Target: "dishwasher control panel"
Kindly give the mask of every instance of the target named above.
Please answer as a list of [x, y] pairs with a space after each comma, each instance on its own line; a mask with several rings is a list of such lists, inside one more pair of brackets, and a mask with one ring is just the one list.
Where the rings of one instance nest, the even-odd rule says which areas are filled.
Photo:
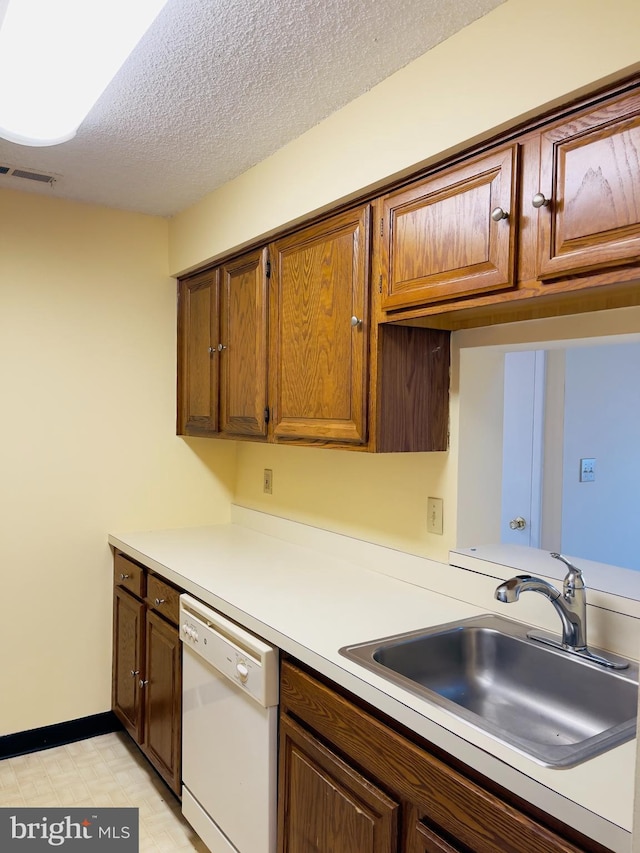
[[202, 657], [220, 674], [236, 684], [266, 708], [278, 704], [278, 650], [225, 617], [187, 594], [180, 596], [180, 635], [185, 647]]

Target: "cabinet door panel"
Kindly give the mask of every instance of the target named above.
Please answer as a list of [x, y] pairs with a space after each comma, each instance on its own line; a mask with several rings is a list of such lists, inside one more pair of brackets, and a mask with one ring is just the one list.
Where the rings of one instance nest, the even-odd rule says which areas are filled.
[[[383, 230], [385, 252], [382, 307], [388, 310], [514, 286], [515, 279], [515, 241], [517, 229], [517, 172], [518, 146], [512, 146], [467, 165], [454, 168], [402, 191], [387, 196], [384, 201]], [[500, 207], [507, 216], [497, 222], [492, 217], [492, 212]]]
[[272, 314], [272, 327], [274, 331], [274, 436], [278, 439], [302, 438], [363, 443], [366, 439], [368, 316], [367, 290], [369, 275], [369, 208], [365, 207], [304, 230], [274, 244], [276, 266], [274, 310]]
[[265, 436], [267, 431], [265, 412], [267, 401], [267, 307], [266, 250], [260, 250], [222, 266], [220, 274], [221, 300], [221, 320], [220, 339], [224, 349], [220, 351], [221, 390], [220, 403], [220, 431], [233, 435]]
[[217, 272], [212, 271], [181, 282], [179, 288], [179, 314], [178, 337], [179, 360], [178, 371], [178, 434], [203, 435], [214, 433], [218, 430], [218, 369], [217, 336], [218, 299]]
[[114, 592], [114, 626], [112, 700], [113, 711], [136, 741], [141, 741], [143, 719], [141, 709], [141, 695], [139, 685], [144, 657], [144, 604], [122, 589], [116, 588]]
[[143, 747], [146, 755], [177, 794], [180, 790], [181, 774], [180, 756], [181, 742], [181, 651], [178, 631], [153, 612], [148, 611], [146, 620], [145, 723]]
[[550, 203], [539, 210], [539, 276], [543, 278], [595, 270], [636, 261], [640, 258], [640, 93], [622, 99], [552, 128], [541, 135], [541, 191]]
[[280, 816], [279, 853], [393, 853], [398, 850], [398, 805], [294, 722], [285, 717], [281, 719], [280, 740], [280, 789], [279, 802]]

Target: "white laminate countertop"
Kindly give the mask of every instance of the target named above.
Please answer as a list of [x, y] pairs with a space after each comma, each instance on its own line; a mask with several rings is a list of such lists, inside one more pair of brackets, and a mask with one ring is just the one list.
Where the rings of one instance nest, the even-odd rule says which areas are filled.
[[[262, 513], [258, 530], [251, 526], [251, 511], [242, 515], [243, 522], [198, 528], [110, 534], [110, 544], [318, 671], [499, 784], [619, 853], [631, 851], [636, 744], [633, 740], [574, 768], [550, 770], [439, 708], [338, 654], [340, 647], [484, 613], [487, 609], [455, 598], [467, 572], [384, 548], [289, 522], [282, 526], [274, 519], [272, 535]], [[376, 561], [414, 561], [425, 577], [445, 569], [452, 574], [447, 595], [366, 567], [375, 551]], [[292, 530], [295, 526], [296, 542], [281, 538]], [[348, 554], [348, 560], [336, 554], [341, 550]], [[357, 558], [362, 544], [362, 559]]]

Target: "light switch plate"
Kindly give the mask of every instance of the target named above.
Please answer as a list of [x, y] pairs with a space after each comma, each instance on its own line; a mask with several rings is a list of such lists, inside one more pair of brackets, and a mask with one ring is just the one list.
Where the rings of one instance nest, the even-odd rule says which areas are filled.
[[591, 482], [595, 481], [595, 465], [596, 461], [595, 458], [580, 458], [580, 482]]

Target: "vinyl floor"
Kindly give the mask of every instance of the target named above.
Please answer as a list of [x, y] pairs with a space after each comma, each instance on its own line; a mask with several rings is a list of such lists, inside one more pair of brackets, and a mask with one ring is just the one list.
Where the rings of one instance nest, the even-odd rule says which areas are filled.
[[35, 806], [62, 807], [135, 807], [139, 809], [140, 853], [173, 853], [177, 851], [209, 852], [182, 816], [179, 801], [159, 778], [126, 734], [117, 732], [21, 756], [0, 760], [0, 807], [31, 807]]

